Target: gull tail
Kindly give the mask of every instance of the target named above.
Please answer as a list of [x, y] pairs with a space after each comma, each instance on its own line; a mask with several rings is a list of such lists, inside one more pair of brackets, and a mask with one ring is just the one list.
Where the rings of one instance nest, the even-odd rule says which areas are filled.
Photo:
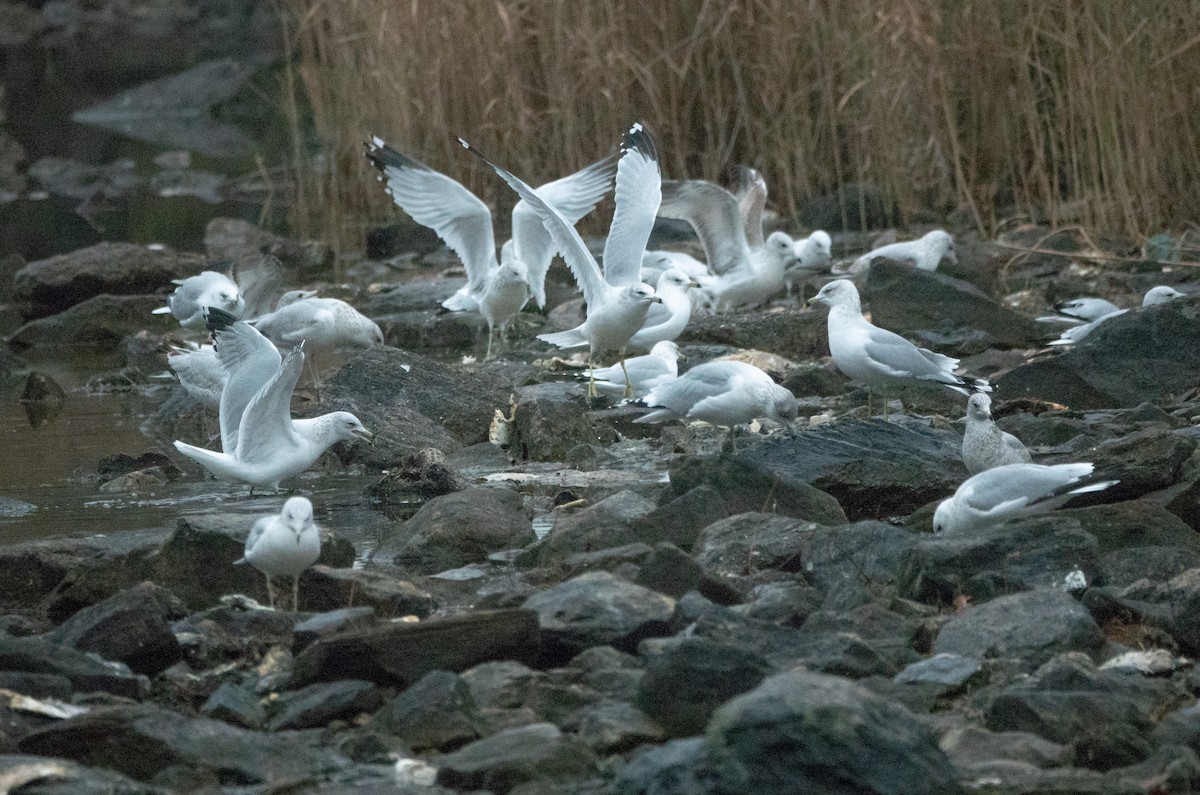
[[587, 341], [577, 329], [572, 329], [567, 331], [543, 334], [537, 336], [538, 339], [553, 345], [562, 349], [566, 349], [583, 347], [587, 345]]
[[175, 441], [174, 446], [180, 452], [200, 464], [216, 477], [226, 480], [239, 480], [233, 469], [236, 464], [235, 460], [232, 456], [187, 444], [181, 441]]
[[1075, 488], [1065, 493], [1074, 495], [1101, 491], [1119, 483], [1119, 479], [1112, 479], [1114, 480], [1097, 481]]
[[163, 314], [168, 314], [172, 311], [169, 306], [162, 306], [164, 307], [159, 307], [152, 310], [151, 313], [156, 315]]

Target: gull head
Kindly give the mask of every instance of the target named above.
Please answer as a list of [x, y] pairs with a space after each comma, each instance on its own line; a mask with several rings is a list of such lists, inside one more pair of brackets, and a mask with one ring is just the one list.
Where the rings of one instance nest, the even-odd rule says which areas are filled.
[[650, 355], [672, 362], [676, 361], [681, 358], [678, 346], [674, 341], [663, 340], [656, 343], [650, 350]]
[[315, 529], [313, 522], [313, 505], [307, 498], [298, 496], [287, 499], [281, 511], [280, 517], [283, 523], [294, 533], [298, 540], [303, 533], [311, 528]]
[[1145, 295], [1142, 306], [1146, 307], [1166, 303], [1180, 297], [1184, 297], [1185, 294], [1169, 286], [1160, 285], [1149, 290]]
[[808, 304], [819, 303], [832, 307], [847, 306], [859, 307], [859, 297], [857, 289], [851, 281], [844, 279], [840, 279], [828, 283], [814, 296], [808, 300]]
[[986, 420], [991, 418], [991, 401], [989, 396], [983, 393], [977, 393], [968, 398], [967, 415], [969, 419], [979, 421]]
[[656, 292], [662, 292], [667, 289], [676, 289], [684, 291], [691, 287], [697, 287], [701, 286], [696, 282], [687, 274], [681, 270], [676, 268], [669, 268], [662, 273], [657, 282]]
[[937, 258], [934, 262], [944, 258], [954, 264], [958, 264], [953, 239], [950, 234], [942, 230], [935, 230], [925, 234], [925, 239], [930, 250], [937, 254]]
[[785, 266], [795, 260], [796, 256], [794, 246], [794, 242], [790, 236], [781, 231], [776, 231], [769, 236], [764, 243], [764, 250], [784, 263]]
[[245, 301], [240, 292], [235, 289], [227, 287], [219, 288], [208, 293], [201, 302], [201, 306], [209, 306], [216, 307], [230, 313], [236, 317], [240, 317], [245, 311]]
[[327, 415], [331, 420], [335, 433], [336, 440], [346, 440], [359, 439], [370, 441], [374, 435], [364, 427], [360, 420], [353, 414], [343, 411], [338, 411]]
[[935, 533], [952, 532], [960, 529], [961, 518], [958, 504], [955, 498], [951, 497], [941, 502], [935, 511], [932, 523]]
[[662, 299], [656, 295], [654, 289], [648, 285], [643, 283], [637, 283], [626, 286], [622, 294], [622, 300], [629, 303], [647, 305], [651, 303], [662, 303]]
[[529, 282], [529, 275], [527, 265], [523, 262], [519, 260], [510, 260], [502, 263], [495, 273], [494, 278], [501, 284], [509, 285], [513, 284]]
[[340, 344], [338, 345], [339, 349], [350, 351], [359, 351], [366, 350], [374, 346], [384, 344], [384, 335], [378, 324], [365, 317], [356, 318], [351, 328], [346, 329]]
[[794, 422], [798, 415], [798, 405], [795, 396], [783, 386], [775, 385], [771, 392], [770, 401], [767, 407], [767, 416], [788, 425]]
[[276, 311], [299, 301], [315, 297], [319, 294], [317, 290], [301, 290], [297, 289], [288, 291], [282, 294], [276, 302]]
[[796, 240], [793, 245], [793, 253], [800, 266], [810, 266], [823, 265], [831, 260], [831, 239], [828, 233], [818, 229], [806, 238]]

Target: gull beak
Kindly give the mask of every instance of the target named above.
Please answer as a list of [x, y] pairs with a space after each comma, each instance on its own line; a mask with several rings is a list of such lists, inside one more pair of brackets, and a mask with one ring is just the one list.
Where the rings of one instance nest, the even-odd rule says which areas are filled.
[[649, 300], [653, 303], [659, 303], [659, 304], [663, 303], [662, 299], [656, 295], [657, 296], [654, 296]]
[[698, 289], [702, 287], [697, 281], [693, 280], [689, 282], [688, 287]]
[[355, 436], [369, 443], [373, 443], [374, 434], [364, 428], [362, 429], [356, 429], [351, 433]]
[[818, 302], [818, 296], [813, 296], [806, 301], [806, 305], [811, 306]]
[[958, 261], [955, 250], [954, 249], [950, 249], [945, 253], [944, 258], [946, 259], [951, 263], [957, 265]]

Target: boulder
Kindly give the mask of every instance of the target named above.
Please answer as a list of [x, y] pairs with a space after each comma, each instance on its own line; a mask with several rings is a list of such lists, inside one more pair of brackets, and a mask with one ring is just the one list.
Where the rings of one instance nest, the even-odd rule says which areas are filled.
[[515, 458], [539, 461], [564, 461], [577, 445], [606, 441], [591, 422], [585, 400], [586, 386], [580, 383], [549, 382], [517, 388], [510, 451]]
[[130, 698], [146, 698], [149, 694], [149, 680], [143, 675], [135, 674], [124, 664], [115, 662], [107, 663], [83, 652], [39, 638], [8, 636], [0, 633], [0, 672], [16, 672], [52, 675], [66, 678], [77, 692], [103, 692]]
[[663, 738], [663, 730], [640, 709], [624, 701], [609, 701], [581, 709], [576, 717], [578, 737], [599, 754], [621, 753], [646, 743], [660, 742]]
[[131, 295], [109, 295], [105, 294], [86, 299], [56, 314], [35, 319], [18, 328], [9, 338], [9, 343], [19, 349], [43, 346], [101, 348], [115, 350], [124, 338], [143, 330], [166, 334], [179, 327], [171, 315], [153, 315], [150, 311], [163, 304], [163, 296]]
[[267, 728], [273, 731], [322, 727], [335, 720], [354, 718], [363, 713], [374, 713], [385, 701], [384, 691], [372, 682], [348, 679], [329, 683], [317, 683], [292, 691], [281, 693], [273, 704]]
[[471, 689], [462, 678], [451, 672], [436, 670], [428, 673], [383, 706], [372, 720], [373, 727], [400, 737], [408, 747], [419, 753], [432, 750], [451, 751], [479, 738], [484, 724], [471, 694]]
[[538, 723], [504, 731], [472, 743], [452, 753], [439, 757], [437, 783], [459, 790], [488, 790], [498, 793], [506, 793], [518, 785], [533, 781], [538, 781], [542, 792], [547, 780], [581, 778], [598, 771], [596, 756], [581, 740], [563, 733], [551, 723]]
[[681, 344], [725, 345], [745, 349], [767, 350], [793, 360], [809, 360], [829, 355], [826, 320], [823, 313], [789, 309], [784, 311], [751, 311], [739, 312], [735, 315], [694, 315], [677, 341]]
[[537, 540], [520, 494], [511, 490], [492, 488], [472, 488], [431, 499], [374, 553], [377, 560], [393, 560], [396, 564], [426, 573], [432, 573], [486, 560], [490, 553], [525, 546]]
[[[835, 498], [808, 483], [756, 463], [775, 454], [763, 452], [764, 448], [775, 448], [781, 439], [760, 444], [752, 451], [735, 456], [686, 456], [669, 465], [669, 486], [662, 499], [665, 503], [702, 486], [716, 492], [723, 502], [723, 511], [728, 515], [750, 512], [767, 512], [828, 525], [843, 524], [847, 517]], [[710, 505], [716, 502], [709, 496], [704, 501]]]
[[559, 517], [550, 531], [522, 556], [521, 561], [543, 566], [561, 563], [574, 554], [594, 551], [642, 541], [642, 534], [638, 531], [637, 522], [654, 510], [654, 503], [627, 489], [607, 497], [574, 513]]
[[181, 659], [182, 652], [168, 622], [187, 611], [181, 601], [168, 591], [150, 582], [144, 582], [79, 611], [46, 635], [48, 641], [72, 647], [83, 652], [93, 652], [106, 659], [126, 663], [134, 672], [153, 675]]

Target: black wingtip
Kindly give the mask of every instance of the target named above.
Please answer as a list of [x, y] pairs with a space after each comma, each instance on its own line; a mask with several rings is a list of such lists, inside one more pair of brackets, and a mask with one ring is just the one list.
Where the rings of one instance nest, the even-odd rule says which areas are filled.
[[621, 152], [623, 154], [631, 150], [636, 150], [649, 159], [657, 161], [658, 157], [657, 149], [653, 139], [642, 123], [634, 122], [624, 136], [622, 141]]
[[214, 334], [228, 328], [240, 320], [239, 318], [217, 307], [205, 307], [206, 329]]
[[429, 166], [408, 156], [389, 146], [379, 136], [372, 136], [370, 141], [364, 142], [365, 155], [372, 165], [382, 172], [391, 167], [400, 169], [407, 168], [426, 170], [432, 170]]

